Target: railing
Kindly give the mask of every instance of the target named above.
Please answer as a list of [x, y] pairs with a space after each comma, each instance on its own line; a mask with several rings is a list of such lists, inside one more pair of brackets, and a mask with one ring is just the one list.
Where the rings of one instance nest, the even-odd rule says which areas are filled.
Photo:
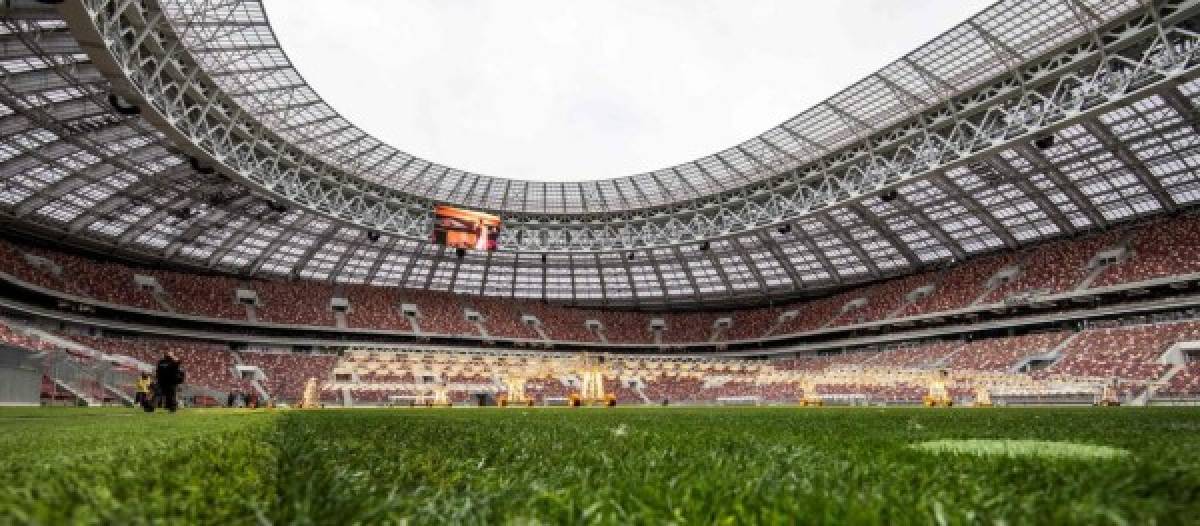
[[[60, 385], [72, 396], [77, 398], [87, 405], [131, 405], [134, 398], [135, 388], [140, 372], [119, 368], [106, 361], [77, 356], [60, 349], [45, 350], [43, 374], [55, 384], [50, 389], [57, 389]], [[227, 398], [227, 392], [191, 384], [183, 384], [179, 393], [183, 405], [205, 407], [218, 405]], [[57, 392], [51, 390], [50, 399], [58, 399]]]

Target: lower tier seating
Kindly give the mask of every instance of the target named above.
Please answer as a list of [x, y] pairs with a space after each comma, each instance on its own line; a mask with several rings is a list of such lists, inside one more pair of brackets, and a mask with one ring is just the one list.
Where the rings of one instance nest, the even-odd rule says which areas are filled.
[[240, 358], [245, 365], [258, 366], [266, 378], [262, 383], [269, 395], [277, 399], [295, 402], [302, 399], [305, 385], [310, 377], [324, 383], [329, 381], [337, 359], [335, 355], [315, 354], [247, 352], [240, 352]]
[[1200, 361], [1194, 361], [1186, 365], [1171, 378], [1166, 386], [1158, 390], [1158, 394], [1171, 397], [1180, 396], [1200, 396]]

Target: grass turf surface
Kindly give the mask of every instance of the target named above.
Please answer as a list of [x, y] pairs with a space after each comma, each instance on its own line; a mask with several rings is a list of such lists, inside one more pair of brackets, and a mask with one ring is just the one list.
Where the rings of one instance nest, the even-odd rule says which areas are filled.
[[[0, 409], [0, 523], [346, 524], [351, 523], [609, 523], [614, 524], [887, 523], [1189, 524], [1200, 520], [1200, 410], [1187, 408], [1043, 409], [654, 409], [428, 409], [269, 412], [201, 411], [146, 415], [126, 410]], [[924, 451], [910, 446], [930, 440], [1026, 439], [1108, 446], [1130, 451], [1115, 458], [1086, 460], [1029, 454], [989, 456]]]

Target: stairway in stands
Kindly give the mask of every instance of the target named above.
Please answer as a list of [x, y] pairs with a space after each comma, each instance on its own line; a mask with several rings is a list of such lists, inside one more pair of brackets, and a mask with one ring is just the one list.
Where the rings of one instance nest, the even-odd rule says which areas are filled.
[[177, 312], [170, 302], [166, 293], [160, 289], [151, 289], [150, 293], [155, 302], [164, 310], [168, 312], [175, 313]]
[[[1110, 246], [1104, 247], [1097, 251], [1097, 255], [1107, 251], [1124, 249], [1123, 256], [1114, 264], [1118, 265], [1126, 262], [1130, 256], [1129, 247], [1136, 233], [1135, 229], [1128, 229], [1117, 242]], [[1093, 282], [1115, 265], [1097, 264], [1081, 281], [1073, 290], [1080, 291], [1090, 288]]]
[[1039, 360], [1044, 360], [1051, 361], [1050, 367], [1062, 357], [1062, 351], [1084, 334], [1083, 330], [1073, 333], [1047, 352], [1040, 354], [1026, 356], [1014, 364], [1008, 371], [1012, 373], [1017, 373], [1034, 361]]
[[552, 341], [541, 322], [538, 323], [530, 324], [530, 327], [538, 334], [542, 341], [549, 343]]
[[1106, 271], [1110, 267], [1107, 265], [1097, 265], [1096, 267], [1089, 271], [1087, 275], [1072, 289], [1076, 291], [1081, 291], [1089, 288], [1094, 281]]
[[642, 385], [639, 383], [634, 386], [635, 391], [643, 401], [646, 404], [652, 404], [651, 400], [645, 393]]
[[[245, 364], [240, 353], [236, 351], [230, 351], [235, 367], [230, 371], [236, 380], [241, 380], [240, 372], [236, 366]], [[258, 395], [260, 400], [268, 400], [271, 398], [266, 390], [258, 379], [252, 379], [249, 382]]]

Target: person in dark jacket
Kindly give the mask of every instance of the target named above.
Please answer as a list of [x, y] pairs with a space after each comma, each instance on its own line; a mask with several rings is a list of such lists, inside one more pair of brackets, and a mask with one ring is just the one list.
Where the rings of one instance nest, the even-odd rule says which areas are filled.
[[157, 364], [155, 372], [158, 394], [162, 407], [173, 413], [178, 409], [177, 393], [179, 386], [184, 383], [185, 374], [181, 364], [171, 351], [167, 351]]

